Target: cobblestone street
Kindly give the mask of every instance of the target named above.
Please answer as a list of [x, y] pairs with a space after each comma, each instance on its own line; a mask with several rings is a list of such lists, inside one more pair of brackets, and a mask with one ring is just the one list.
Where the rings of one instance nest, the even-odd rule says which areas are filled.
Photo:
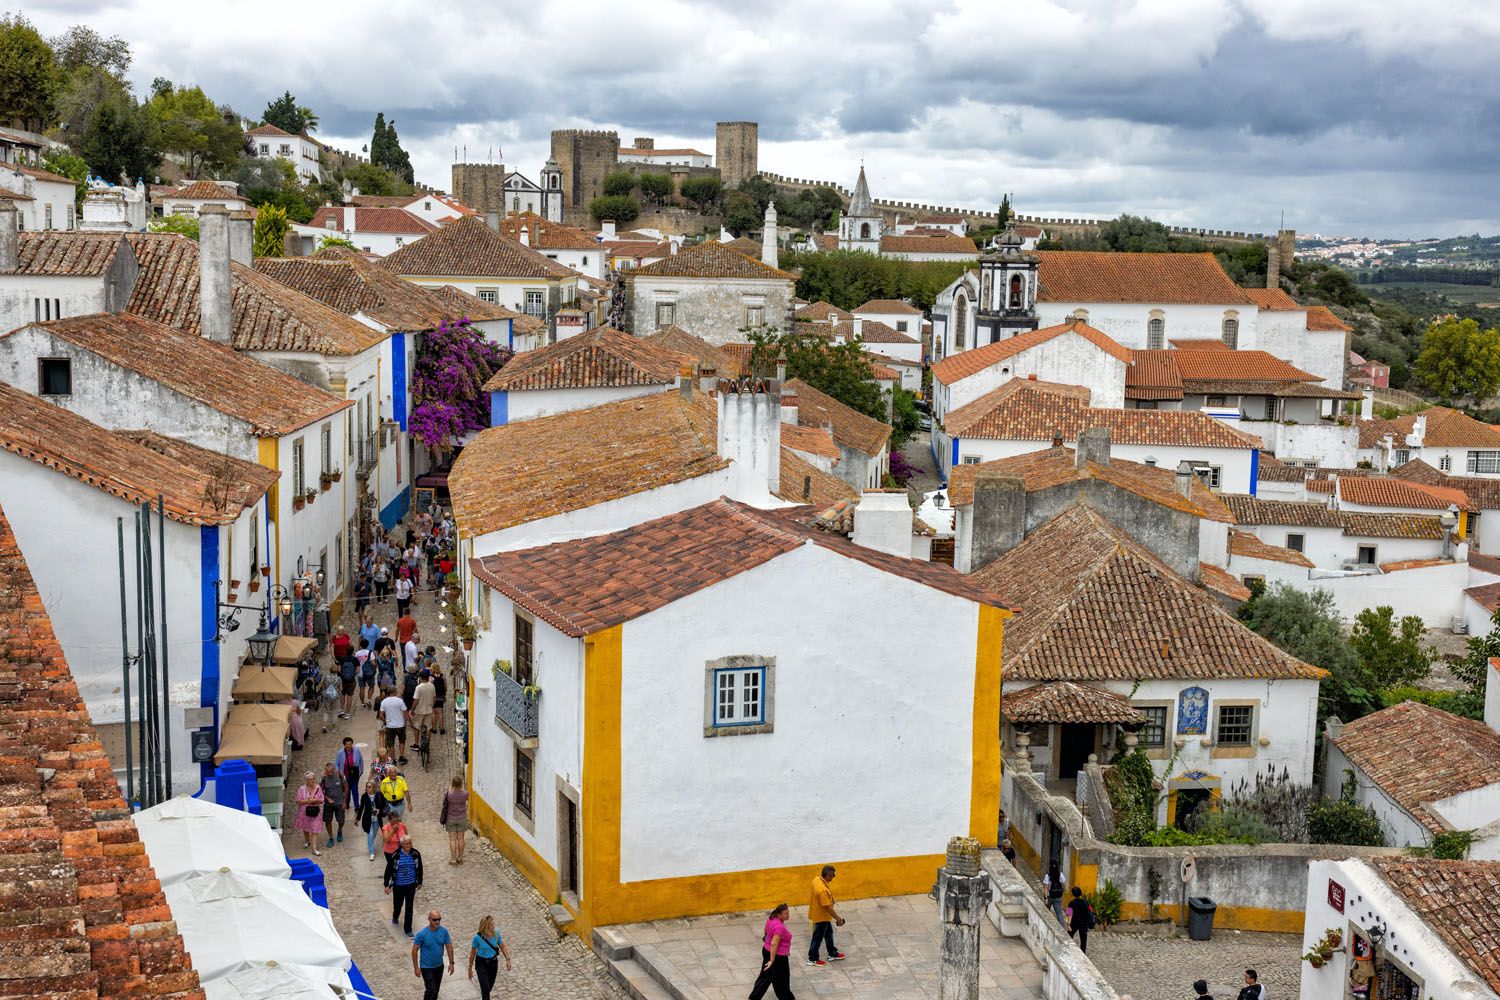
[[[443, 791], [462, 765], [453, 742], [451, 694], [448, 706], [448, 735], [435, 741], [430, 770], [424, 772], [418, 757], [409, 751], [410, 762], [403, 770], [412, 793], [406, 821], [424, 864], [424, 886], [416, 895], [414, 929], [420, 929], [430, 908], [440, 910], [455, 943], [456, 973], [443, 983], [443, 998], [479, 998], [478, 982], [466, 978], [469, 943], [482, 916], [491, 914], [514, 959], [514, 972], [506, 974], [502, 963], [495, 995], [612, 1000], [626, 996], [594, 954], [575, 935], [560, 936], [546, 917], [546, 903], [504, 857], [483, 839], [468, 834], [466, 860], [461, 867], [448, 864], [447, 835], [437, 821]], [[383, 857], [377, 843], [374, 862], [367, 857], [365, 836], [353, 821], [351, 809], [343, 842], [323, 850], [317, 861], [325, 871], [329, 901], [336, 926], [380, 1000], [404, 1000], [422, 996], [422, 981], [411, 972], [410, 940], [390, 922], [390, 899], [382, 890]], [[307, 769], [321, 774], [324, 763], [332, 761], [344, 735], [353, 736], [369, 764], [372, 760], [377, 721], [372, 710], [356, 708], [352, 720], [339, 720], [325, 735], [318, 717], [309, 717], [309, 735], [304, 750], [293, 755], [293, 782]], [[420, 590], [413, 612], [424, 644], [438, 645], [441, 662], [448, 660], [441, 647], [453, 634], [440, 635], [433, 592]], [[394, 629], [396, 614], [394, 600], [373, 607], [376, 623]], [[287, 833], [283, 840], [290, 857], [306, 857], [300, 834]]]
[[1296, 997], [1300, 988], [1301, 938], [1297, 935], [1214, 930], [1212, 941], [1203, 942], [1152, 933], [1134, 933], [1128, 927], [1090, 933], [1088, 956], [1119, 994], [1138, 1000], [1178, 1000], [1192, 996], [1192, 983], [1199, 978], [1207, 979], [1213, 998], [1234, 998], [1243, 984], [1242, 973], [1247, 968], [1255, 968], [1269, 996], [1280, 999]]

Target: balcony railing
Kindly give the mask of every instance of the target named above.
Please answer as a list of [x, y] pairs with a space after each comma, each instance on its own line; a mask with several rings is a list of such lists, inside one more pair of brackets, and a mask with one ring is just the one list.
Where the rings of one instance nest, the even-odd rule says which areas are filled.
[[529, 695], [522, 684], [505, 673], [497, 670], [496, 674], [495, 701], [496, 721], [510, 732], [512, 736], [528, 748], [535, 747], [538, 736], [539, 695]]
[[361, 477], [365, 477], [378, 464], [379, 448], [379, 440], [374, 432], [363, 437], [357, 444], [358, 460], [356, 474]]

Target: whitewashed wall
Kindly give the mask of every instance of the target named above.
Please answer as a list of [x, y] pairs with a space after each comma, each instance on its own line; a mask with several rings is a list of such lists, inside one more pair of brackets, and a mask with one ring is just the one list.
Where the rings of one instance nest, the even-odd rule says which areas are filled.
[[[1251, 469], [1251, 450], [1171, 445], [1155, 446], [1113, 443], [1111, 447], [1111, 457], [1142, 463], [1153, 458], [1158, 468], [1173, 469], [1182, 461], [1202, 462], [1221, 468], [1221, 489], [1225, 492], [1250, 492], [1253, 485]], [[961, 464], [966, 457], [976, 457], [982, 462], [1044, 450], [1052, 446], [1050, 441], [1022, 441], [959, 437], [959, 459]], [[951, 470], [952, 456], [951, 440], [945, 436], [939, 447], [940, 472], [946, 477]], [[1067, 441], [1070, 448], [1077, 442]]]
[[747, 324], [747, 307], [762, 307], [764, 323], [773, 330], [781, 330], [785, 322], [787, 304], [792, 292], [792, 283], [785, 279], [715, 279], [645, 275], [637, 273], [633, 280], [633, 328], [638, 332], [655, 330], [657, 326], [657, 303], [674, 303], [674, 324], [716, 345], [744, 341], [747, 335], [743, 331]]
[[673, 390], [675, 386], [668, 384], [638, 386], [608, 386], [560, 389], [532, 390], [513, 390], [506, 393], [508, 422], [512, 423], [527, 419], [583, 409], [625, 399]]
[[15, 275], [0, 274], [0, 333], [4, 333], [24, 324], [38, 321], [35, 300], [40, 298], [57, 299], [63, 318], [105, 311], [107, 307], [105, 281], [98, 277]]
[[1234, 310], [1239, 321], [1239, 343], [1255, 343], [1257, 324], [1257, 309], [1247, 302], [1235, 302], [1213, 305], [1126, 302], [1122, 303], [1097, 303], [1038, 301], [1036, 308], [1040, 327], [1046, 327], [1066, 322], [1077, 309], [1086, 309], [1088, 325], [1107, 334], [1121, 344], [1132, 349], [1148, 348], [1148, 322], [1153, 311], [1160, 310], [1165, 321], [1165, 340], [1162, 347], [1170, 347], [1173, 339], [1220, 339], [1226, 311]]

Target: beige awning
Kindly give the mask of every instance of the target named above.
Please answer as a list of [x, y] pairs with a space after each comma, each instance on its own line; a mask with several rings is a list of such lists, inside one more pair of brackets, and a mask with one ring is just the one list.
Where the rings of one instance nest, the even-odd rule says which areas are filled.
[[296, 664], [310, 650], [316, 647], [317, 639], [294, 636], [279, 636], [276, 641], [272, 656], [273, 662], [277, 664]]
[[237, 700], [288, 699], [293, 696], [297, 670], [292, 667], [262, 667], [251, 664], [242, 666], [232, 691], [232, 697]]
[[266, 722], [288, 725], [292, 709], [291, 704], [269, 703], [231, 704], [225, 716], [223, 726], [252, 724]]
[[284, 761], [285, 743], [288, 726], [283, 722], [264, 721], [245, 724], [230, 724], [226, 719], [226, 725], [221, 729], [219, 749], [214, 758], [215, 764], [232, 759], [242, 759], [254, 764], [280, 764]]

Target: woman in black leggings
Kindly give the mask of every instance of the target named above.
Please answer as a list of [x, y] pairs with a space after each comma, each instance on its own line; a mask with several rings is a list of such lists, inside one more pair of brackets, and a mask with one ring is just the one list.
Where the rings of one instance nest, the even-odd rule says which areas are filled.
[[512, 965], [508, 949], [496, 929], [493, 916], [487, 914], [482, 919], [471, 943], [468, 966], [468, 977], [473, 980], [477, 969], [482, 1000], [489, 1000], [498, 972], [499, 957], [504, 956], [507, 973], [511, 971]]

